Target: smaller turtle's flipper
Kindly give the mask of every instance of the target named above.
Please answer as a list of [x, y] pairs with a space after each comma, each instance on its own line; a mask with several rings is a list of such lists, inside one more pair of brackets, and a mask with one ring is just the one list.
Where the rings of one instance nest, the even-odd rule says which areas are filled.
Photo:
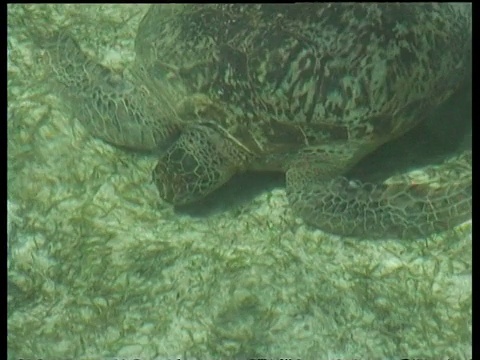
[[243, 170], [247, 161], [247, 155], [246, 151], [224, 134], [207, 126], [200, 125], [187, 128], [159, 160], [153, 176], [161, 197], [168, 202], [178, 205], [191, 203], [201, 199], [228, 181], [232, 175]]
[[66, 32], [57, 33], [37, 39], [37, 43], [45, 50], [48, 56], [49, 64], [58, 83], [62, 85], [58, 92], [65, 99], [75, 115], [92, 135], [115, 145], [135, 150], [146, 151], [151, 151], [169, 146], [179, 133], [178, 127], [174, 121], [175, 113], [170, 111], [165, 99], [161, 99], [145, 86], [142, 86], [142, 79], [129, 79], [124, 75], [107, 68], [96, 62], [84, 53], [74, 38]]
[[[471, 151], [466, 151], [459, 156], [448, 160], [436, 167], [432, 166], [422, 170], [426, 178], [418, 180], [414, 173], [392, 177], [382, 184], [369, 184], [352, 181], [339, 177], [323, 182], [319, 179], [316, 183], [306, 184], [299, 188], [294, 183], [287, 187], [288, 196], [295, 212], [307, 222], [325, 231], [341, 235], [368, 238], [418, 238], [450, 229], [471, 218], [472, 196], [472, 174]], [[293, 168], [289, 171], [297, 172], [302, 170]]]

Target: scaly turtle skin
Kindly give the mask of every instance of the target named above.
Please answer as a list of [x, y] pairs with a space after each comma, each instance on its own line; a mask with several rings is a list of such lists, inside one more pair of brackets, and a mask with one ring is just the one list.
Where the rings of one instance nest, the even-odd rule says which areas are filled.
[[349, 236], [382, 237], [417, 237], [448, 229], [468, 219], [471, 211], [471, 152], [467, 151], [439, 166], [425, 169], [429, 180], [419, 183], [408, 174], [396, 176], [383, 183], [367, 184], [345, 179], [342, 175], [369, 153], [412, 129], [457, 89], [468, 74], [471, 45], [471, 9], [468, 5], [446, 4], [318, 4], [258, 5], [196, 5], [180, 6], [168, 12], [161, 6], [152, 6], [140, 24], [136, 40], [136, 62], [128, 72], [118, 74], [89, 58], [66, 31], [41, 40], [50, 55], [52, 67], [82, 123], [96, 136], [120, 147], [161, 152], [154, 176], [161, 197], [172, 204], [187, 204], [201, 199], [225, 183], [236, 173], [248, 170], [284, 171], [287, 175], [287, 193], [294, 210], [309, 223], [326, 231]]

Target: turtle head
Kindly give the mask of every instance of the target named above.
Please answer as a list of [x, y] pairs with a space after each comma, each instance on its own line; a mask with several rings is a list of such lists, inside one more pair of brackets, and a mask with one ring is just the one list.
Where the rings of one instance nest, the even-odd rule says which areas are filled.
[[187, 128], [160, 158], [153, 174], [153, 178], [161, 197], [168, 202], [177, 205], [181, 205], [196, 202], [215, 190], [225, 183], [236, 173], [245, 168], [246, 158], [237, 144], [227, 137], [221, 130], [215, 129], [207, 125], [196, 125]]

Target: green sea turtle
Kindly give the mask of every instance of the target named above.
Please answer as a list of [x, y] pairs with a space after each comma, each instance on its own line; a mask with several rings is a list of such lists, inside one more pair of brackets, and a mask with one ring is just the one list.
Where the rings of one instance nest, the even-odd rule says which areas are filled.
[[471, 52], [471, 8], [464, 4], [318, 4], [254, 5], [186, 5], [167, 10], [160, 5], [152, 5], [140, 24], [135, 42], [136, 60], [132, 67], [121, 74], [103, 66], [85, 54], [67, 30], [42, 38], [53, 69], [79, 119], [93, 135], [120, 147], [160, 153], [153, 178], [163, 199], [177, 205], [198, 201], [224, 184], [236, 173], [249, 170], [286, 172], [288, 198], [295, 212], [311, 224], [331, 233], [371, 238], [386, 237], [418, 237], [448, 229], [470, 218], [471, 206], [471, 151], [467, 150], [437, 166], [424, 168], [425, 182], [410, 174], [398, 175], [378, 184], [364, 183], [343, 177], [350, 168], [380, 146], [399, 137], [422, 122], [430, 112], [449, 97], [468, 76]]

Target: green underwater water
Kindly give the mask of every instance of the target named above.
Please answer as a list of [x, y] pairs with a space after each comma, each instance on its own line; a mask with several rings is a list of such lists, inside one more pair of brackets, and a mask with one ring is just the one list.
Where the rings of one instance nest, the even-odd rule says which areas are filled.
[[[69, 114], [59, 97], [48, 88], [43, 54], [35, 49], [24, 30], [30, 20], [74, 27], [77, 34], [104, 63], [121, 67], [132, 61], [135, 31], [148, 5], [9, 5], [8, 10], [8, 315], [8, 358], [41, 358], [110, 359], [116, 358], [163, 359], [244, 359], [265, 357], [302, 359], [385, 358], [471, 358], [471, 221], [447, 233], [413, 241], [353, 239], [329, 235], [302, 224], [290, 211], [281, 179], [267, 178], [253, 186], [248, 175], [209, 203], [187, 211], [177, 211], [160, 200], [150, 177], [156, 158], [124, 152], [91, 137]], [[260, 189], [244, 195], [240, 190], [249, 186]], [[246, 198], [239, 202], [237, 190]]]

